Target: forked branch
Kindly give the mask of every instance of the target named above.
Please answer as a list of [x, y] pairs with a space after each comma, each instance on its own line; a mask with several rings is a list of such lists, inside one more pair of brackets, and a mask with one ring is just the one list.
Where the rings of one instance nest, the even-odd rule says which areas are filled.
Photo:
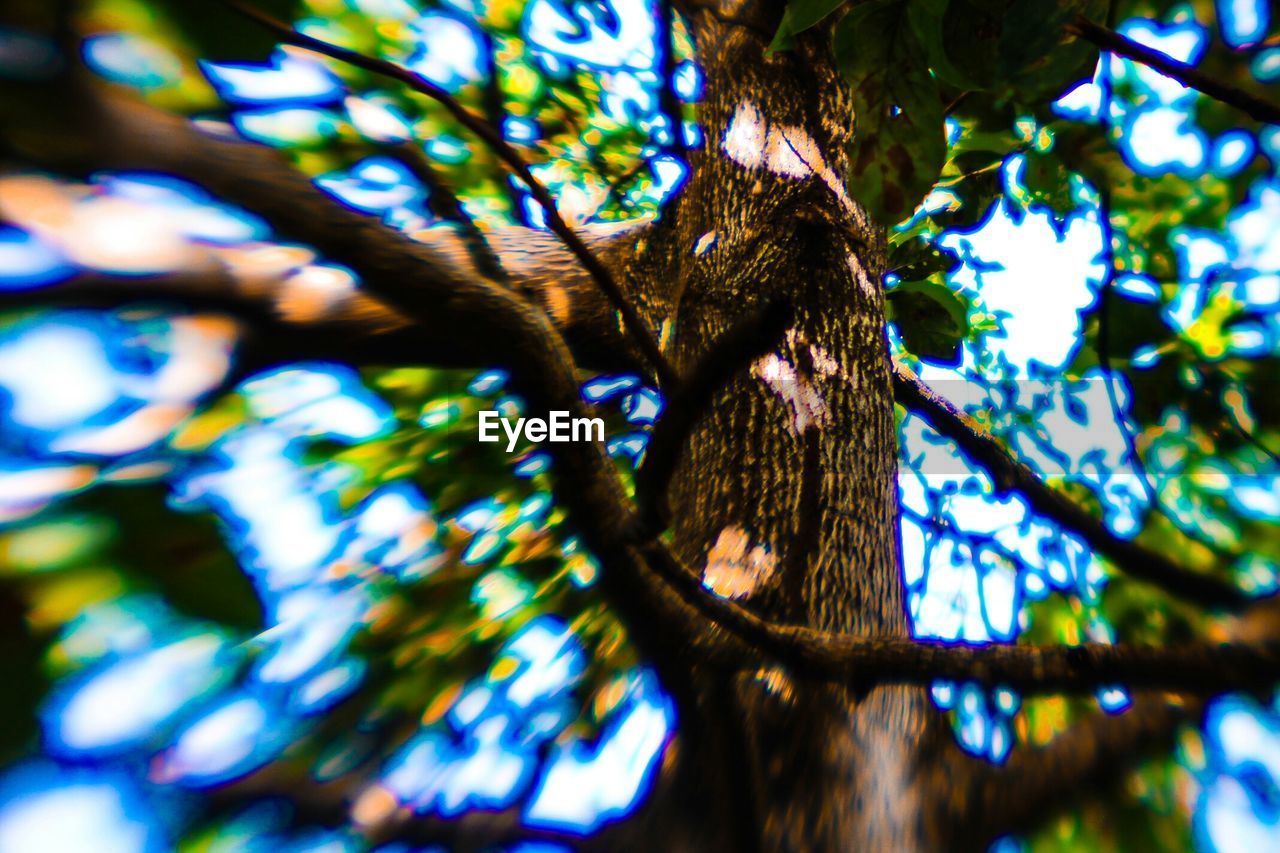
[[1068, 32], [1090, 42], [1103, 50], [1149, 67], [1197, 91], [1240, 110], [1259, 122], [1270, 124], [1280, 124], [1280, 106], [1215, 78], [1189, 65], [1139, 43], [1119, 33], [1094, 23], [1083, 16], [1078, 16], [1066, 26]]
[[792, 308], [783, 302], [773, 302], [745, 315], [716, 341], [688, 373], [676, 391], [669, 395], [664, 411], [654, 427], [642, 466], [636, 473], [635, 486], [639, 520], [643, 528], [637, 538], [641, 540], [658, 534], [668, 526], [670, 512], [667, 502], [667, 488], [692, 429], [731, 378], [758, 357], [779, 344], [792, 319]]
[[488, 122], [472, 114], [446, 91], [429, 80], [396, 63], [362, 54], [302, 33], [240, 0], [219, 0], [226, 5], [277, 35], [283, 42], [315, 52], [401, 83], [441, 104], [460, 124], [478, 137], [526, 186], [543, 211], [548, 226], [573, 253], [607, 297], [662, 385], [669, 388], [675, 385], [676, 375], [643, 321], [631, 306], [610, 272], [562, 218], [549, 191], [534, 175], [523, 159]]
[[922, 383], [909, 369], [895, 363], [893, 379], [896, 398], [908, 409], [921, 415], [939, 433], [953, 440], [978, 464], [987, 470], [1000, 493], [1017, 492], [1025, 498], [1033, 510], [1081, 537], [1094, 550], [1131, 576], [1154, 584], [1172, 595], [1197, 605], [1215, 609], [1238, 610], [1250, 603], [1250, 598], [1237, 587], [1220, 579], [1191, 570], [1165, 555], [1131, 540], [1122, 539], [1110, 531], [1103, 522], [1065, 495], [1047, 484], [1041, 477], [1016, 459], [992, 436], [982, 430], [974, 421], [944, 398]]

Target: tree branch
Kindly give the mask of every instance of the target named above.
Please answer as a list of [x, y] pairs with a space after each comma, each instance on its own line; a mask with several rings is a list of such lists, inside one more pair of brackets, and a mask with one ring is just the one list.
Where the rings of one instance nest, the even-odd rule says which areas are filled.
[[922, 416], [939, 433], [953, 440], [976, 462], [989, 472], [999, 493], [1017, 492], [1024, 496], [1033, 510], [1078, 535], [1096, 552], [1107, 558], [1129, 575], [1149, 582], [1182, 599], [1201, 606], [1238, 611], [1252, 600], [1243, 591], [1228, 582], [1188, 569], [1165, 555], [1114, 534], [1097, 518], [1063, 494], [1049, 486], [1029, 468], [1018, 461], [993, 437], [987, 434], [969, 417], [920, 381], [909, 369], [895, 362], [893, 375], [895, 394], [901, 404]]
[[370, 57], [301, 33], [240, 0], [219, 0], [226, 5], [277, 35], [282, 41], [395, 80], [441, 104], [459, 123], [480, 138], [527, 187], [544, 212], [548, 226], [574, 254], [607, 297], [662, 385], [669, 388], [674, 386], [677, 377], [641, 318], [630, 305], [610, 272], [562, 218], [549, 191], [533, 174], [518, 152], [507, 143], [499, 131], [468, 111], [444, 89], [404, 67], [388, 61]]
[[1066, 26], [1067, 32], [1088, 41], [1101, 49], [1149, 67], [1197, 91], [1240, 110], [1259, 122], [1270, 124], [1280, 124], [1280, 106], [1216, 79], [1185, 63], [1173, 59], [1164, 54], [1090, 21], [1083, 16], [1078, 16]]
[[688, 373], [678, 389], [669, 396], [664, 410], [654, 427], [642, 464], [635, 475], [635, 488], [641, 526], [637, 538], [642, 540], [656, 535], [666, 528], [670, 520], [667, 491], [671, 478], [692, 430], [720, 391], [734, 375], [747, 368], [752, 361], [779, 343], [793, 316], [791, 306], [780, 301], [770, 303], [743, 316], [713, 344]]
[[[279, 237], [308, 244], [321, 256], [351, 268], [360, 276], [360, 291], [410, 323], [402, 338], [428, 361], [442, 354], [448, 363], [507, 367], [532, 411], [562, 410], [585, 416], [573, 361], [552, 319], [568, 330], [599, 336], [604, 302], [593, 287], [588, 311], [572, 302], [585, 277], [573, 263], [576, 284], [544, 289], [573, 258], [547, 234], [537, 235], [546, 244], [529, 251], [530, 232], [491, 234], [491, 243], [519, 289], [542, 293], [546, 311], [476, 273], [454, 235], [428, 233], [415, 240], [341, 204], [315, 187], [306, 175], [292, 168], [275, 150], [223, 133], [211, 133], [78, 75], [48, 83], [29, 84], [25, 97], [59, 105], [54, 121], [32, 129], [7, 102], [0, 102], [0, 136], [17, 158], [60, 172], [78, 174], [106, 169], [160, 171], [194, 182], [213, 195], [261, 216]], [[636, 550], [625, 545], [624, 534], [637, 526], [614, 464], [598, 443], [548, 444], [554, 463], [556, 496], [601, 567], [600, 588], [645, 653], [664, 651], [670, 661], [722, 642], [708, 640], [701, 616], [648, 570]], [[602, 257], [625, 261], [647, 225], [588, 228], [588, 239], [603, 248]], [[155, 297], [157, 293], [128, 286], [117, 298]], [[599, 342], [616, 346], [612, 358], [628, 357], [614, 335]], [[33, 290], [17, 304], [30, 306]], [[452, 252], [441, 246], [455, 240]]]
[[269, 277], [239, 278], [224, 268], [212, 266], [206, 269], [186, 270], [151, 276], [122, 276], [88, 272], [59, 283], [35, 289], [0, 291], [0, 310], [26, 310], [44, 308], [113, 309], [136, 303], [160, 304], [198, 312], [214, 312], [238, 321], [249, 335], [237, 358], [239, 375], [270, 365], [312, 358], [340, 358], [359, 366], [420, 364], [425, 361], [449, 367], [450, 350], [430, 352], [407, 318], [360, 291], [337, 294], [308, 286], [305, 282]]
[[864, 685], [891, 683], [926, 685], [937, 679], [968, 680], [1030, 693], [1089, 692], [1103, 686], [1118, 684], [1200, 694], [1267, 686], [1280, 678], [1280, 642], [1205, 644], [1159, 647], [1090, 643], [1074, 646], [1037, 647], [1018, 645], [964, 646], [901, 637], [869, 638], [835, 634], [767, 622], [736, 603], [714, 595], [659, 542], [644, 549], [651, 565], [686, 601], [737, 638], [815, 677]]

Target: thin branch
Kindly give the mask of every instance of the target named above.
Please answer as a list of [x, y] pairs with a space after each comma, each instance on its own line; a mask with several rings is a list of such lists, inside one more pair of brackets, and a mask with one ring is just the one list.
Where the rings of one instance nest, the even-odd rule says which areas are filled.
[[[506, 104], [495, 55], [496, 50], [492, 36], [483, 26], [478, 31], [481, 44], [480, 48], [486, 63], [486, 78], [482, 92], [482, 102], [489, 124], [501, 134], [507, 117]], [[502, 191], [511, 209], [511, 215], [517, 224], [524, 227], [529, 227], [530, 223], [521, 197], [515, 185], [509, 179], [502, 182]]]
[[787, 302], [775, 301], [745, 315], [718, 339], [698, 361], [674, 394], [669, 397], [664, 411], [654, 427], [642, 464], [634, 477], [641, 528], [637, 535], [640, 540], [655, 536], [666, 528], [671, 518], [666, 491], [691, 431], [729, 380], [758, 357], [777, 346], [792, 320], [793, 310]]
[[219, 0], [224, 4], [275, 34], [285, 43], [316, 52], [342, 62], [397, 81], [441, 104], [458, 122], [482, 140], [527, 187], [544, 212], [547, 224], [575, 255], [607, 297], [664, 387], [673, 388], [677, 377], [641, 318], [630, 305], [610, 272], [561, 217], [549, 191], [533, 174], [518, 152], [507, 143], [500, 133], [485, 121], [473, 115], [445, 90], [410, 70], [395, 63], [362, 54], [299, 32], [240, 0]]
[[1218, 609], [1239, 610], [1252, 601], [1245, 593], [1231, 583], [1191, 570], [1162, 554], [1133, 541], [1122, 539], [1109, 530], [1103, 522], [1065, 495], [1048, 485], [1032, 470], [1017, 460], [993, 437], [985, 432], [969, 417], [924, 384], [909, 369], [894, 363], [894, 389], [898, 401], [923, 417], [939, 433], [953, 440], [977, 463], [989, 472], [1000, 493], [1019, 492], [1034, 511], [1051, 519], [1082, 538], [1094, 551], [1110, 560], [1129, 575], [1155, 584], [1170, 594], [1200, 606]]
[[1280, 106], [1215, 78], [1185, 63], [1175, 60], [1160, 52], [1132, 40], [1112, 30], [1094, 23], [1082, 16], [1078, 16], [1066, 26], [1067, 32], [1083, 39], [1106, 51], [1149, 67], [1197, 91], [1240, 110], [1259, 122], [1270, 124], [1280, 124]]
[[391, 148], [389, 154], [404, 166], [429, 189], [428, 203], [436, 216], [453, 223], [459, 228], [462, 240], [478, 272], [487, 277], [504, 284], [510, 284], [510, 277], [491, 247], [485, 235], [467, 213], [458, 197], [438, 173], [429, 159], [419, 146], [413, 143], [405, 143]]

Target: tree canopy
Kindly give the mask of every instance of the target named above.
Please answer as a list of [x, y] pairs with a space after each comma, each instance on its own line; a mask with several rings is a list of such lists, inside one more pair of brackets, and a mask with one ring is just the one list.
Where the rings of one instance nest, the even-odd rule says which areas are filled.
[[[690, 20], [755, 4], [665, 0], [209, 0], [11, 0], [0, 18], [0, 637], [8, 700], [0, 705], [0, 850], [291, 850], [562, 845], [626, 823], [681, 757], [679, 704], [629, 632], [616, 587], [602, 593], [603, 532], [581, 529], [613, 475], [640, 500], [651, 539], [670, 521], [662, 496], [678, 444], [732, 370], [749, 369], [789, 405], [797, 434], [827, 416], [804, 392], [804, 369], [769, 351], [782, 337], [789, 306], [770, 306], [693, 370], [670, 353], [667, 329], [619, 257], [643, 253], [705, 156], [824, 183], [885, 233], [883, 282], [895, 382], [901, 582], [913, 642], [880, 644], [790, 632], [739, 607], [771, 571], [777, 555], [745, 537], [721, 536], [687, 596], [730, 636], [759, 643], [763, 656], [835, 679], [880, 677], [926, 687], [963, 753], [998, 767], [1094, 718], [1137, 719], [1136, 690], [1189, 691], [1180, 728], [1113, 792], [1001, 837], [994, 849], [1265, 849], [1280, 845], [1280, 721], [1271, 597], [1280, 582], [1280, 374], [1280, 22], [1264, 1], [800, 0], [730, 24], [765, 29], [770, 53], [828, 51], [849, 95], [847, 171], [830, 168], [805, 130], [770, 123], [747, 91], [722, 135], [708, 134], [700, 112], [706, 79]], [[478, 411], [527, 412], [562, 399], [606, 419], [605, 464], [526, 442], [515, 454], [474, 439]], [[473, 282], [492, 282], [564, 334], [549, 342], [577, 359], [538, 400], [522, 381], [556, 366], [528, 348], [537, 324]], [[712, 229], [681, 251], [699, 256], [730, 236]]]

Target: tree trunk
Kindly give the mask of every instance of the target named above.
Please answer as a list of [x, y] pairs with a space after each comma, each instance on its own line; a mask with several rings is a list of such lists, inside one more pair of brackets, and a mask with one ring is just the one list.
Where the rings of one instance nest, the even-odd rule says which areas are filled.
[[[679, 369], [687, 369], [743, 312], [781, 295], [795, 307], [795, 322], [780, 350], [759, 360], [722, 393], [693, 435], [672, 486], [675, 549], [687, 564], [703, 572], [704, 583], [773, 621], [857, 635], [906, 636], [908, 629], [898, 565], [895, 426], [884, 320], [882, 234], [844, 194], [842, 177], [849, 112], [847, 92], [832, 67], [824, 38], [804, 39], [799, 53], [765, 55], [767, 26], [728, 25], [703, 12], [694, 21], [708, 85], [700, 116], [707, 138], [695, 176], [647, 251], [660, 257], [676, 319], [668, 345]], [[939, 717], [920, 688], [882, 687], [864, 691], [812, 682], [774, 667], [753, 672], [683, 671], [664, 674], [681, 702], [680, 760], [690, 773], [684, 795], [698, 798], [696, 847], [774, 850], [914, 850], [941, 847], [940, 828], [926, 821], [926, 754], [946, 749]]]

